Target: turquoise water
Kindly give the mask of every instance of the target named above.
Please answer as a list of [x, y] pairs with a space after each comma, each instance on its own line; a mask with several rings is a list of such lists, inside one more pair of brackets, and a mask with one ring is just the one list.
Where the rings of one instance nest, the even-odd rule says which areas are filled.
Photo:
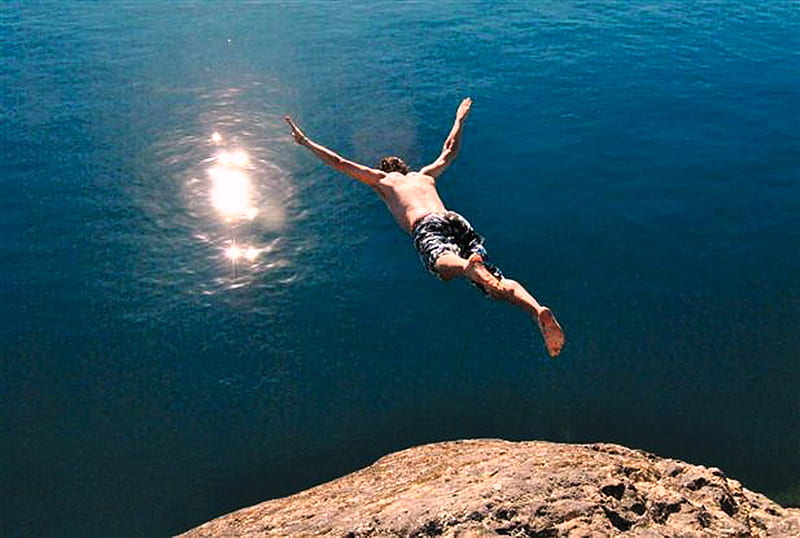
[[[800, 270], [800, 94], [800, 13], [795, 2], [427, 2], [96, 2], [12, 1], [0, 5], [0, 231], [0, 403], [3, 536], [165, 536], [242, 506], [305, 488], [366, 465], [384, 453], [425, 442], [468, 437], [616, 442], [723, 469], [753, 488], [785, 502], [797, 503], [800, 489]], [[409, 241], [370, 190], [326, 168], [292, 142], [280, 118], [290, 112], [312, 137], [368, 164], [386, 153], [402, 154], [416, 168], [435, 159], [461, 97], [475, 98], [460, 157], [439, 183], [447, 206], [464, 213], [485, 237], [494, 260], [556, 311], [567, 332], [568, 346], [558, 360], [549, 360], [529, 319], [506, 305], [489, 302], [463, 282], [442, 284], [423, 271]]]

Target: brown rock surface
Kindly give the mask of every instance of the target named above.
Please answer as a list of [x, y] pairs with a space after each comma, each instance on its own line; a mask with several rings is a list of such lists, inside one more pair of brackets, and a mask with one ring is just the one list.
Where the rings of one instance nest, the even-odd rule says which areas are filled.
[[717, 469], [693, 465], [610, 444], [574, 445], [543, 442], [511, 442], [496, 440], [469, 440], [425, 445], [386, 456], [367, 468], [291, 496], [258, 504], [218, 518], [180, 536], [186, 538], [252, 536], [274, 537], [319, 536], [350, 538], [393, 536], [471, 538], [494, 536], [546, 537], [605, 537], [609, 536], [664, 537], [800, 537], [800, 509], [785, 509], [762, 495], [749, 491]]

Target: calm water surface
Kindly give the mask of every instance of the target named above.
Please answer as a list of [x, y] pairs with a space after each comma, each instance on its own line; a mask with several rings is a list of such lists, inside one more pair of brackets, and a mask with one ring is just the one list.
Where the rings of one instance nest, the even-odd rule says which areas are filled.
[[[600, 2], [567, 0], [539, 2], [301, 2], [11, 1], [0, 5], [0, 315], [1, 535], [6, 536], [167, 536], [236, 508], [303, 489], [367, 464], [386, 452], [432, 441], [470, 437], [616, 442], [723, 469], [755, 489], [787, 503], [800, 503], [800, 135], [800, 13], [796, 2]], [[402, 154], [416, 168], [435, 159], [461, 97], [475, 98], [461, 156], [440, 182], [443, 197], [482, 231], [495, 261], [555, 309], [568, 333], [569, 345], [558, 361], [547, 359], [530, 319], [505, 305], [489, 302], [464, 283], [439, 284], [422, 270], [409, 241], [369, 190], [325, 167], [292, 142], [280, 118], [291, 112], [312, 137], [369, 165], [388, 152]]]

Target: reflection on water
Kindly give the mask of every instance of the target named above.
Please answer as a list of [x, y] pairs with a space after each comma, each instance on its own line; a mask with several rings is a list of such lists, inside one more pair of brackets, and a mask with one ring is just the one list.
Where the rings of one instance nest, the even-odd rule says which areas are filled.
[[[240, 89], [229, 89], [204, 95], [200, 111], [194, 110], [194, 117], [186, 117], [180, 127], [157, 144], [154, 180], [140, 196], [162, 230], [185, 230], [184, 235], [173, 237], [170, 245], [161, 244], [163, 238], [154, 238], [151, 255], [160, 250], [172, 256], [161, 256], [166, 266], [159, 273], [159, 280], [205, 296], [229, 290], [247, 287], [280, 290], [297, 277], [292, 260], [299, 247], [297, 240], [288, 240], [290, 213], [294, 208], [295, 188], [278, 162], [276, 148], [285, 142], [280, 115], [249, 109], [244, 103], [247, 92]], [[160, 195], [159, 190], [167, 192], [177, 186], [176, 196]]]
[[251, 246], [245, 247], [240, 246], [233, 242], [229, 247], [225, 249], [225, 256], [233, 263], [238, 263], [238, 261], [244, 259], [253, 262], [263, 250]]
[[214, 207], [226, 221], [230, 222], [236, 219], [254, 219], [258, 213], [258, 209], [252, 205], [251, 182], [246, 172], [241, 169], [247, 161], [247, 155], [239, 149], [233, 159], [228, 152], [224, 152], [217, 157], [218, 164], [208, 169], [208, 174], [212, 182], [211, 191], [211, 200]]
[[[238, 220], [253, 220], [259, 213], [259, 209], [253, 205], [253, 187], [247, 170], [250, 166], [250, 159], [247, 153], [241, 149], [224, 150], [216, 154], [214, 165], [208, 169], [208, 175], [212, 183], [210, 194], [211, 203], [225, 223], [232, 223]], [[240, 262], [247, 261], [254, 262], [260, 253], [264, 250], [252, 245], [240, 245], [233, 239], [230, 245], [224, 249], [224, 254], [237, 269]], [[211, 137], [212, 142], [219, 145], [224, 141], [220, 133], [214, 132]]]

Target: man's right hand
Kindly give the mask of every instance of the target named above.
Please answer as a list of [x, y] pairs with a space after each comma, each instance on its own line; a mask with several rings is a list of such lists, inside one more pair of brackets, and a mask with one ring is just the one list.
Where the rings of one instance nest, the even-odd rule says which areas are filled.
[[466, 118], [470, 111], [472, 103], [472, 99], [469, 97], [464, 98], [459, 106], [456, 114], [457, 120], [462, 121]]
[[298, 144], [303, 145], [309, 140], [296, 124], [291, 117], [287, 115], [284, 119], [291, 129], [291, 133], [294, 138]]

